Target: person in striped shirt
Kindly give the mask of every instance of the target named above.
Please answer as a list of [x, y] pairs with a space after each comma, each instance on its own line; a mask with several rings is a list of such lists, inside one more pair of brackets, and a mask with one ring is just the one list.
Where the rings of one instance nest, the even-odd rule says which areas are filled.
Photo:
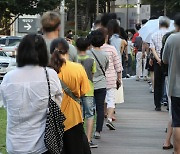
[[106, 71], [107, 92], [106, 94], [107, 112], [107, 119], [106, 126], [111, 130], [115, 130], [115, 128], [113, 124], [112, 123], [112, 119], [114, 114], [115, 104], [115, 95], [117, 86], [116, 84], [118, 80], [118, 83], [121, 83], [122, 77], [122, 65], [120, 61], [120, 57], [118, 55], [116, 50], [114, 46], [108, 44], [108, 33], [107, 29], [103, 28], [100, 28], [102, 29], [98, 29], [104, 34], [105, 38], [106, 38], [105, 43], [102, 47], [101, 45], [101, 50], [105, 51], [109, 57], [109, 66], [107, 70]]

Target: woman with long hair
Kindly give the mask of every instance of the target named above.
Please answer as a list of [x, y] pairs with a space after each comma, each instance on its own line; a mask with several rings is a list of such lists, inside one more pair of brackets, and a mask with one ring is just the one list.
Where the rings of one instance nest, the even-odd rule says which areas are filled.
[[124, 38], [122, 40], [121, 36], [120, 32], [121, 32], [119, 23], [118, 22], [116, 19], [113, 19], [109, 21], [107, 26], [109, 39], [109, 43], [115, 47], [117, 51], [117, 52], [120, 57], [121, 63], [122, 61], [122, 55], [125, 50], [125, 48], [127, 45], [127, 43]]
[[52, 55], [50, 65], [57, 72], [60, 79], [65, 85], [74, 96], [74, 97], [72, 97], [63, 87], [64, 91], [64, 95], [62, 100], [61, 109], [61, 110], [64, 114], [66, 118], [65, 122], [64, 123], [65, 127], [65, 131], [63, 139], [64, 145], [63, 154], [89, 154], [91, 153], [86, 135], [85, 136], [83, 125], [83, 120], [80, 102], [79, 103], [78, 99], [73, 98], [75, 97], [78, 98], [85, 95], [90, 89], [89, 81], [86, 73], [82, 65], [77, 63], [71, 62], [68, 60], [69, 58], [68, 54], [69, 46], [66, 40], [62, 38], [58, 38], [54, 40], [53, 40], [51, 44], [50, 51]]
[[102, 47], [101, 45], [101, 50], [105, 51], [108, 55], [109, 59], [109, 66], [107, 70], [106, 71], [107, 90], [106, 95], [106, 101], [107, 107], [106, 105], [107, 111], [107, 119], [106, 126], [111, 130], [115, 130], [115, 127], [112, 122], [114, 117], [115, 105], [115, 95], [117, 87], [117, 82], [120, 87], [122, 80], [122, 65], [120, 61], [120, 59], [114, 46], [108, 44], [108, 33], [107, 29], [103, 28], [102, 28], [98, 30], [100, 31], [104, 34], [105, 40], [105, 42]]

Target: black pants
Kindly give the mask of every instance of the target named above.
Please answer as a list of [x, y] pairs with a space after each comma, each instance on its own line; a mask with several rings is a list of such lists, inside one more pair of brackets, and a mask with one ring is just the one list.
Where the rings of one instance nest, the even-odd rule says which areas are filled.
[[162, 68], [157, 62], [158, 61], [154, 60], [154, 103], [156, 107], [157, 108], [161, 108], [161, 102], [163, 94], [164, 88], [165, 78], [163, 73]]
[[103, 125], [104, 121], [104, 106], [106, 94], [106, 88], [101, 88], [103, 89], [98, 89], [94, 91], [94, 96], [96, 107], [97, 116], [96, 123], [96, 130], [97, 132], [101, 132], [102, 130]]
[[83, 124], [81, 123], [66, 131], [65, 132], [63, 138], [64, 145], [62, 154], [91, 154], [91, 152], [88, 141], [87, 137], [84, 131]]
[[172, 105], [171, 103], [172, 117], [172, 127], [180, 127], [180, 97], [171, 97], [171, 101]]
[[132, 75], [132, 59], [131, 54], [128, 54], [128, 61], [126, 61], [124, 67], [123, 65], [124, 69], [124, 74], [126, 78], [127, 74]]

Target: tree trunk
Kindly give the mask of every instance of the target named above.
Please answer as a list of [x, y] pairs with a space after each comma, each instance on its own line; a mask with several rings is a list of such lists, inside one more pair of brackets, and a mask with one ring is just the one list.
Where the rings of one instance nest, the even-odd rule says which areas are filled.
[[83, 31], [87, 30], [87, 28], [89, 24], [89, 20], [90, 16], [89, 12], [90, 10], [89, 11], [90, 6], [89, 8], [90, 4], [90, 1], [88, 0], [86, 0], [86, 8], [85, 21], [83, 25], [82, 31], [83, 29]]
[[164, 16], [168, 15], [167, 14], [167, 4], [166, 0], [164, 0]]
[[111, 12], [110, 7], [111, 7], [110, 4], [110, 0], [108, 0], [107, 3], [107, 10], [108, 8], [107, 12], [110, 13]]

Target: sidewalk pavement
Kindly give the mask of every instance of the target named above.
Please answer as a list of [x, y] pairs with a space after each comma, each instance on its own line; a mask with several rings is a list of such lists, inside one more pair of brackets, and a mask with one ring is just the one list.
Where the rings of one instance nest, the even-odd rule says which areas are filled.
[[114, 124], [116, 128], [116, 131], [111, 131], [104, 125], [103, 131], [101, 134], [101, 140], [94, 140], [94, 142], [98, 144], [99, 147], [96, 149], [92, 149], [92, 154], [172, 154], [173, 150], [166, 151], [162, 150], [162, 146], [166, 135], [165, 130], [166, 129], [169, 117], [168, 113], [164, 107], [162, 112], [154, 111], [154, 107], [153, 96], [149, 91], [149, 87], [147, 82], [142, 81], [138, 82], [133, 79], [124, 79], [124, 83], [125, 103], [117, 105], [116, 110], [116, 116], [117, 120]]

